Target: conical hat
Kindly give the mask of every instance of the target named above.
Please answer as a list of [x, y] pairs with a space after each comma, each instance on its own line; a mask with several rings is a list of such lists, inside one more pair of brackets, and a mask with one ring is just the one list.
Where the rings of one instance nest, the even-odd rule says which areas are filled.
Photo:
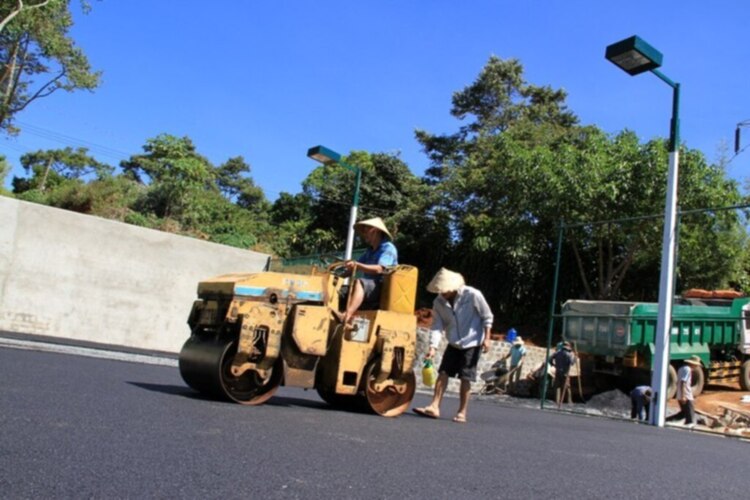
[[389, 239], [393, 239], [390, 233], [386, 227], [383, 221], [380, 217], [377, 217], [357, 222], [354, 225], [355, 230], [359, 229], [363, 226], [368, 226], [373, 227], [379, 230], [385, 234]]
[[464, 286], [465, 282], [463, 276], [460, 274], [449, 270], [445, 268], [441, 268], [427, 286], [427, 290], [432, 293], [443, 293], [455, 291]]
[[689, 358], [684, 360], [684, 363], [689, 364], [696, 366], [702, 366], [702, 362], [699, 356], [694, 355]]

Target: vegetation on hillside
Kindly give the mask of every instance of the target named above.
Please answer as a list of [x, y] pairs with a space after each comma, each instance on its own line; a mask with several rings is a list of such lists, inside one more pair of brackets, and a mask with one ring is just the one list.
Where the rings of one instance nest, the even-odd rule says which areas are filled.
[[[467, 282], [483, 290], [499, 318], [505, 323], [543, 320], [548, 312], [560, 226], [564, 224], [560, 281], [560, 298], [655, 300], [658, 287], [662, 218], [666, 184], [667, 142], [658, 138], [644, 143], [630, 130], [611, 135], [592, 125], [584, 125], [567, 105], [565, 91], [526, 82], [521, 61], [491, 57], [473, 82], [453, 94], [451, 113], [457, 120], [456, 132], [443, 136], [420, 130], [414, 133], [431, 163], [424, 176], [416, 176], [397, 154], [353, 150], [344, 160], [362, 168], [360, 217], [382, 216], [393, 230], [401, 261], [419, 266], [423, 283], [442, 265], [465, 274]], [[13, 197], [284, 257], [341, 250], [346, 235], [354, 173], [340, 166], [321, 166], [310, 173], [298, 193], [282, 193], [272, 204], [252, 179], [252, 167], [241, 157], [230, 157], [221, 165], [212, 165], [190, 138], [163, 134], [145, 140], [143, 148], [115, 167], [99, 162], [84, 148], [34, 151], [20, 158], [27, 175], [13, 178]], [[679, 185], [680, 222], [677, 289], [734, 287], [750, 292], [747, 275], [749, 254], [744, 211], [715, 209], [748, 203], [736, 182], [728, 178], [721, 165], [710, 165], [702, 153], [682, 145]], [[58, 64], [66, 78], [52, 78], [57, 89], [94, 89], [98, 76], [89, 70], [84, 56], [65, 36], [69, 24], [68, 1], [51, 1], [52, 17], [41, 16], [42, 8], [18, 14], [0, 30], [0, 55], [8, 65], [19, 42], [42, 51], [47, 35], [63, 44]], [[19, 80], [13, 94], [6, 92], [0, 114], [0, 128], [13, 133], [12, 117], [29, 102], [31, 84]], [[7, 19], [12, 0], [0, 0], [0, 19]], [[0, 181], [8, 174], [7, 163], [1, 162]], [[39, 66], [38, 75], [50, 72]], [[7, 88], [7, 73], [0, 87]]]

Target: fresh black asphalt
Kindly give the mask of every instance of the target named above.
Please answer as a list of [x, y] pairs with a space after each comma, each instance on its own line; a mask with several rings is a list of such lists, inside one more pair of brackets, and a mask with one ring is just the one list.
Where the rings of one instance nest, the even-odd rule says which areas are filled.
[[[746, 442], [667, 428], [660, 429], [630, 422], [514, 407], [487, 401], [472, 401], [467, 425], [450, 421], [458, 403], [454, 397], [444, 400], [443, 419], [431, 420], [408, 413], [393, 419], [329, 409], [314, 392], [284, 387], [265, 406], [249, 407], [205, 399], [184, 385], [176, 368], [0, 347], [0, 498], [579, 498], [746, 498], [750, 489], [750, 446]], [[413, 404], [422, 405], [428, 401], [426, 394], [418, 394]]]

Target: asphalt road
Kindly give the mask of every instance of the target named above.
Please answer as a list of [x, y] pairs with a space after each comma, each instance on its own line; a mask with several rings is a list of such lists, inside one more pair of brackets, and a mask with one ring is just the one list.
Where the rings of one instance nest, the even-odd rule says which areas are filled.
[[[458, 400], [446, 399], [441, 420], [429, 420], [409, 413], [395, 419], [329, 409], [313, 392], [283, 387], [264, 407], [248, 407], [204, 399], [185, 386], [176, 367], [153, 365], [0, 347], [0, 497], [5, 498], [585, 498], [746, 498], [750, 489], [750, 445], [740, 440], [714, 437], [676, 429], [650, 427], [629, 422], [505, 406], [487, 401], [473, 401], [467, 425], [450, 422]], [[418, 394], [414, 404], [426, 404], [427, 395]]]

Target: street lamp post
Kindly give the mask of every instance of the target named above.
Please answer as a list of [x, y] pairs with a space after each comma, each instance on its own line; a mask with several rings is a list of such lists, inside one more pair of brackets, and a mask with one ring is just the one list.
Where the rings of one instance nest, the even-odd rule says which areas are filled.
[[665, 420], [667, 377], [667, 371], [669, 364], [669, 346], [674, 286], [674, 263], [675, 257], [677, 185], [679, 162], [679, 110], [680, 84], [674, 82], [656, 69], [661, 66], [662, 54], [636, 35], [606, 47], [605, 58], [633, 76], [649, 70], [673, 89], [672, 113], [669, 143], [669, 160], [661, 261], [657, 322], [655, 334], [655, 349], [651, 384], [654, 390], [650, 415], [651, 423], [656, 426], [663, 427]]
[[359, 203], [359, 195], [361, 180], [361, 169], [356, 166], [347, 164], [346, 162], [341, 161], [341, 155], [321, 145], [310, 148], [307, 153], [307, 156], [325, 165], [338, 164], [355, 173], [356, 180], [352, 204], [350, 211], [350, 219], [348, 228], [344, 260], [351, 260], [353, 251], [354, 233], [354, 225], [356, 222]]

